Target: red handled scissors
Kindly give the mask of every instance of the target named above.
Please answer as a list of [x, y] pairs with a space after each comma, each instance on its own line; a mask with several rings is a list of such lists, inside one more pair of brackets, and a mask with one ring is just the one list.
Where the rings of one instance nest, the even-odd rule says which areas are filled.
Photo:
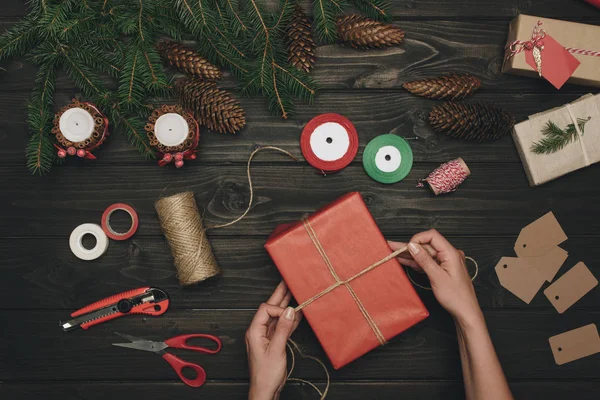
[[[115, 332], [119, 336], [132, 342], [130, 343], [113, 343], [114, 346], [122, 347], [153, 352], [162, 356], [172, 367], [183, 382], [187, 385], [193, 387], [200, 387], [205, 383], [206, 375], [205, 369], [196, 364], [184, 361], [176, 356], [165, 351], [168, 348], [184, 349], [194, 351], [205, 354], [216, 354], [222, 349], [222, 341], [216, 336], [205, 334], [192, 334], [176, 336], [163, 342], [157, 342]], [[186, 344], [189, 340], [194, 338], [207, 339], [216, 343], [216, 348], [212, 349], [200, 346], [193, 346]], [[190, 368], [195, 371], [196, 377], [191, 379], [184, 376], [183, 371], [186, 368]]]

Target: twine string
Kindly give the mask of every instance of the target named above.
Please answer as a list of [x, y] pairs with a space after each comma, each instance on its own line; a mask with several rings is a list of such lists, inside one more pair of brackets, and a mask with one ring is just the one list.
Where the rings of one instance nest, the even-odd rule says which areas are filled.
[[573, 113], [571, 105], [567, 103], [566, 109], [574, 125], [574, 127], [578, 136], [577, 140], [576, 140], [579, 144], [584, 158], [584, 162], [586, 167], [591, 165], [588, 154], [583, 138], [582, 139], [583, 134], [579, 126], [578, 122]]
[[[413, 279], [409, 272], [409, 267], [405, 267], [406, 273], [408, 277], [412, 284], [422, 289], [431, 291], [433, 290], [430, 285], [429, 287], [420, 284], [413, 280]], [[471, 277], [471, 281], [475, 281], [474, 280], [478, 275], [479, 270], [478, 263], [472, 258], [466, 255], [464, 259], [472, 261], [475, 266], [475, 272], [473, 276]]]
[[[312, 387], [319, 395], [321, 400], [325, 399], [328, 393], [330, 386], [330, 376], [327, 368], [323, 362], [319, 358], [306, 354], [294, 340], [288, 338], [287, 347], [290, 352], [291, 356], [291, 366], [286, 378], [287, 381], [300, 382], [308, 385]], [[291, 376], [295, 368], [296, 360], [295, 353], [297, 353], [303, 358], [312, 360], [318, 363], [322, 368], [325, 373], [326, 377], [326, 385], [325, 390], [321, 391], [315, 384], [307, 380], [302, 379]]]
[[215, 225], [207, 229], [216, 229], [226, 227], [233, 225], [241, 220], [248, 214], [251, 209], [254, 197], [254, 192], [251, 175], [250, 166], [251, 168], [251, 163], [256, 154], [264, 150], [274, 150], [287, 155], [294, 160], [297, 161], [299, 160], [289, 152], [285, 150], [278, 147], [272, 146], [263, 146], [255, 149], [251, 154], [248, 160], [247, 165], [247, 176], [249, 187], [250, 196], [247, 208], [240, 216], [233, 220], [229, 222], [223, 224]]
[[[516, 40], [506, 46], [506, 50], [508, 50], [508, 54], [506, 58], [508, 59], [525, 50], [531, 50], [535, 47], [543, 47], [543, 39], [545, 38], [546, 34], [545, 30], [540, 28], [543, 23], [539, 19], [533, 29], [531, 38], [526, 41]], [[573, 54], [591, 56], [600, 56], [600, 51], [576, 48], [574, 47], [565, 47], [565, 50]]]

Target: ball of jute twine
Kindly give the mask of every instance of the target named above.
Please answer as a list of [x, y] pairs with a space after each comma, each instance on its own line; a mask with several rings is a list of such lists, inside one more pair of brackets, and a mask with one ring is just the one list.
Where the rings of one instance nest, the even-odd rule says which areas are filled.
[[171, 196], [162, 198], [155, 203], [155, 207], [158, 214], [163, 232], [168, 241], [177, 271], [178, 278], [181, 285], [190, 285], [203, 281], [216, 275], [220, 272], [207, 237], [193, 192], [183, 192]]
[[206, 234], [206, 229], [214, 229], [227, 227], [237, 223], [245, 217], [251, 209], [254, 196], [254, 191], [250, 171], [251, 162], [257, 153], [266, 150], [272, 150], [277, 151], [297, 160], [293, 155], [285, 150], [271, 146], [265, 146], [254, 149], [247, 162], [247, 177], [249, 185], [250, 197], [248, 205], [243, 214], [229, 222], [205, 228], [192, 192], [184, 192], [160, 199], [155, 204], [163, 232], [168, 241], [178, 273], [178, 278], [181, 285], [189, 285], [203, 281], [216, 275], [220, 272]]

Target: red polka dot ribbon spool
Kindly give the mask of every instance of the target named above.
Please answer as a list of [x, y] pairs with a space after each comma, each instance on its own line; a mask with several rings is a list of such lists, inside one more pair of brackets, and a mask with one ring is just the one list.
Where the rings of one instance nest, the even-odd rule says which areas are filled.
[[426, 183], [436, 196], [440, 194], [449, 193], [457, 190], [459, 186], [470, 174], [470, 170], [462, 158], [457, 158], [441, 165], [429, 174], [426, 178], [419, 181], [417, 187], [424, 187]]
[[[105, 210], [102, 216], [101, 223], [102, 229], [109, 238], [115, 240], [120, 241], [128, 239], [134, 235], [137, 230], [139, 225], [139, 221], [137, 213], [131, 206], [123, 203], [118, 203], [110, 206]], [[122, 233], [117, 232], [110, 226], [110, 219], [113, 213], [119, 210], [124, 211], [129, 214], [131, 221], [131, 226], [126, 232]]]
[[355, 126], [346, 118], [338, 114], [330, 113], [318, 115], [308, 122], [304, 128], [300, 140], [301, 150], [305, 158], [309, 164], [324, 174], [338, 172], [347, 166], [356, 156], [358, 149], [358, 136]]

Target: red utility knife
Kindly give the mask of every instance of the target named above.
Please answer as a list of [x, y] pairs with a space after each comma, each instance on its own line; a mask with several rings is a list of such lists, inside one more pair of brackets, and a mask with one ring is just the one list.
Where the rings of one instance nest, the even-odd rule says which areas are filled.
[[72, 319], [66, 322], [60, 324], [62, 328], [65, 332], [72, 330], [78, 327], [78, 326], [85, 330], [92, 326], [129, 314], [142, 314], [156, 316], [163, 314], [168, 309], [169, 301], [167, 294], [161, 289], [150, 287], [142, 287], [109, 297], [89, 305], [71, 314]]

